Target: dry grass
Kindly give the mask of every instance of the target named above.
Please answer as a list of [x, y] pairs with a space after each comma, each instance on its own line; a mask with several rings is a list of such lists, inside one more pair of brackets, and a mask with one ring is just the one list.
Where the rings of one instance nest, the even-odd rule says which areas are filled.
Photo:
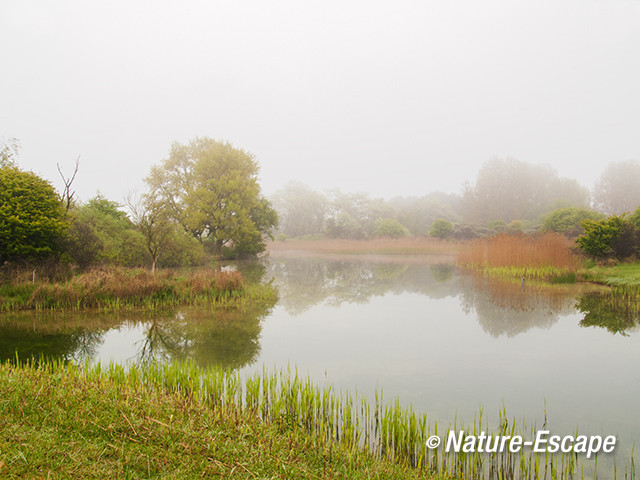
[[332, 239], [312, 240], [293, 240], [273, 242], [269, 243], [267, 247], [269, 252], [276, 254], [291, 252], [302, 252], [336, 254], [373, 254], [396, 255], [456, 255], [460, 249], [460, 244], [453, 241], [445, 241], [433, 238], [422, 237], [396, 239], [382, 238], [367, 240]]
[[578, 259], [572, 251], [573, 241], [560, 234], [553, 233], [533, 236], [502, 234], [486, 239], [477, 239], [470, 243], [468, 247], [461, 251], [459, 257], [460, 263], [465, 264], [487, 265], [492, 267], [509, 266], [550, 266], [573, 269], [578, 267]]
[[503, 234], [485, 239], [478, 239], [473, 241], [459, 253], [458, 260], [461, 265], [486, 272], [499, 274], [499, 276], [529, 277], [545, 279], [552, 279], [568, 275], [574, 276], [580, 265], [580, 259], [573, 251], [574, 242], [558, 233], [547, 233], [541, 235]]
[[99, 268], [75, 276], [65, 282], [25, 282], [18, 279], [0, 288], [0, 311], [28, 309], [51, 309], [118, 308], [122, 306], [150, 307], [171, 304], [235, 300], [239, 299], [245, 290], [244, 279], [238, 271], [202, 270], [186, 274], [166, 270], [153, 273], [147, 270], [118, 268]]

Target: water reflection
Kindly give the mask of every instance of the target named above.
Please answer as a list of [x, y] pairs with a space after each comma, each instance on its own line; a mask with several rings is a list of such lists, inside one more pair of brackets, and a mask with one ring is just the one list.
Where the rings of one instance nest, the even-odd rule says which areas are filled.
[[0, 317], [0, 361], [15, 361], [17, 355], [22, 360], [30, 359], [37, 360], [41, 358], [52, 358], [64, 360], [78, 360], [94, 357], [102, 342], [102, 336], [108, 330], [122, 323], [118, 316], [93, 316], [80, 322], [74, 320], [74, 316], [60, 314], [54, 315], [30, 312], [18, 314], [6, 314]]
[[513, 337], [534, 328], [548, 329], [562, 316], [572, 314], [575, 310], [575, 299], [581, 287], [577, 286], [552, 286], [529, 283], [523, 291], [520, 282], [514, 282], [489, 279], [476, 275], [461, 275], [459, 279], [460, 297], [462, 308], [467, 313], [475, 312], [478, 321], [484, 331], [493, 337], [505, 336]]
[[280, 303], [290, 314], [301, 314], [316, 305], [324, 304], [338, 307], [344, 303], [366, 303], [373, 297], [387, 294], [418, 293], [434, 298], [441, 298], [457, 295], [454, 266], [442, 264], [426, 264], [406, 263], [385, 257], [379, 257], [378, 261], [366, 260], [319, 258], [281, 258], [271, 259], [268, 268], [268, 274], [274, 278], [280, 292], [281, 299]]
[[193, 308], [177, 312], [171, 321], [157, 322], [153, 329], [148, 329], [147, 338], [159, 339], [155, 343], [148, 341], [149, 352], [180, 360], [192, 359], [202, 366], [212, 365], [235, 369], [254, 363], [260, 355], [260, 335], [262, 328], [262, 321], [271, 310], [271, 307], [256, 307], [249, 310], [239, 311], [218, 311], [214, 312]]
[[105, 360], [144, 362], [191, 359], [203, 366], [217, 365], [226, 368], [240, 368], [256, 361], [260, 353], [260, 336], [263, 319], [271, 312], [272, 306], [268, 305], [237, 311], [214, 311], [204, 308], [186, 308], [153, 313], [102, 314], [92, 313], [43, 314], [37, 313], [6, 315], [0, 320], [0, 361], [14, 361], [17, 355], [21, 360], [47, 358], [53, 358], [70, 361]]
[[432, 264], [406, 263], [385, 257], [361, 261], [349, 259], [315, 258], [271, 258], [267, 273], [272, 276], [281, 294], [281, 304], [289, 314], [299, 315], [317, 305], [339, 306], [345, 303], [368, 303], [373, 297], [388, 294], [416, 293], [435, 299], [458, 296], [463, 312], [474, 315], [484, 331], [493, 337], [505, 336], [513, 337], [535, 328], [549, 329], [561, 317], [575, 312], [576, 299], [585, 291], [595, 287], [580, 285], [546, 285], [529, 282], [524, 289], [520, 282], [503, 281], [470, 274], [460, 274], [455, 267], [449, 264]]
[[640, 317], [637, 302], [632, 300], [609, 294], [605, 294], [600, 292], [591, 292], [580, 297], [576, 306], [577, 310], [584, 313], [584, 317], [580, 322], [580, 326], [585, 327], [599, 327], [605, 329], [613, 334], [620, 334], [626, 337], [632, 329], [636, 329], [640, 324]]
[[[459, 273], [453, 265], [413, 261], [391, 257], [343, 258], [290, 258], [282, 257], [260, 262], [242, 263], [238, 267], [249, 281], [272, 280], [280, 291], [280, 306], [290, 315], [301, 315], [316, 306], [340, 307], [349, 304], [368, 304], [375, 297], [406, 294], [416, 294], [433, 299], [458, 299], [462, 312], [475, 317], [482, 330], [490, 336], [512, 338], [533, 329], [549, 329], [562, 317], [580, 312], [583, 316], [579, 326], [603, 328], [612, 333], [626, 335], [639, 324], [637, 307], [578, 285], [548, 286], [529, 283], [523, 291], [520, 282], [505, 282]], [[203, 366], [217, 365], [226, 368], [241, 368], [257, 361], [260, 357], [263, 320], [271, 314], [274, 305], [258, 305], [242, 311], [212, 311], [206, 308], [173, 308], [158, 312], [82, 313], [26, 313], [0, 316], [0, 361], [15, 359], [16, 351], [20, 358], [54, 358], [76, 361], [90, 359], [143, 362], [191, 359]], [[409, 310], [400, 314], [410, 316], [422, 314]]]

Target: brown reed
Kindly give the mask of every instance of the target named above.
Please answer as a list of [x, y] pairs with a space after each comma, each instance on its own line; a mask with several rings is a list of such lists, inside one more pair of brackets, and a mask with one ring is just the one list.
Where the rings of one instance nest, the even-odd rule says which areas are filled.
[[573, 242], [559, 233], [546, 233], [533, 235], [515, 234], [502, 234], [486, 239], [473, 240], [458, 256], [458, 263], [463, 267], [489, 276], [510, 279], [523, 279], [523, 287], [525, 278], [555, 283], [574, 283], [576, 279], [576, 274], [581, 264], [580, 259], [573, 251]]

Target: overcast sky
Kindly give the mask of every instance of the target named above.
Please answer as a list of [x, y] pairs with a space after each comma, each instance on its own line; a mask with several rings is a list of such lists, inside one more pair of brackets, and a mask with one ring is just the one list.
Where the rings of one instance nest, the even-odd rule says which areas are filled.
[[47, 1], [1, 0], [0, 9], [0, 138], [17, 137], [22, 146], [18, 164], [60, 185], [56, 163], [69, 173], [80, 155], [80, 169], [75, 186], [84, 201], [99, 191], [118, 202], [131, 190], [142, 191], [149, 167], [167, 157], [171, 143], [203, 136], [226, 140], [254, 154], [260, 163], [262, 189], [269, 195], [293, 178], [320, 190], [337, 187], [349, 192], [366, 191], [375, 196], [420, 195], [433, 191], [459, 192], [464, 181], [474, 179], [481, 164], [492, 157], [512, 156], [526, 162], [551, 164], [560, 173], [591, 187], [608, 162], [640, 158], [640, 0], [583, 0], [263, 1]]

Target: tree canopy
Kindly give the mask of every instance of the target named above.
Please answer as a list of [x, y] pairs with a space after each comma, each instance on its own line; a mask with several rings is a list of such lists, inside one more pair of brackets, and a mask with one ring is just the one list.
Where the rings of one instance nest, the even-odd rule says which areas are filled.
[[605, 217], [603, 214], [588, 209], [573, 207], [567, 207], [555, 210], [546, 217], [541, 228], [542, 231], [552, 231], [564, 234], [573, 237], [583, 234], [584, 230], [581, 224], [582, 220], [599, 220]]
[[448, 221], [444, 219], [436, 219], [433, 223], [430, 233], [431, 236], [443, 239], [453, 231], [453, 225]]
[[0, 169], [0, 264], [10, 260], [26, 260], [44, 257], [53, 253], [58, 249], [57, 243], [67, 226], [64, 217], [64, 212], [58, 196], [51, 184], [33, 173], [23, 171], [8, 163]]
[[577, 238], [576, 242], [582, 251], [589, 256], [596, 258], [614, 257], [621, 258], [626, 258], [636, 254], [638, 250], [638, 233], [636, 225], [624, 214], [620, 216], [614, 215], [605, 219], [599, 220], [585, 220], [581, 223], [584, 229], [584, 234]]
[[252, 154], [233, 147], [230, 143], [217, 141], [209, 138], [197, 138], [186, 144], [174, 143], [171, 148], [169, 158], [151, 169], [149, 176], [145, 179], [150, 189], [149, 196], [166, 207], [173, 219], [200, 241], [211, 242], [216, 253], [221, 253], [223, 246], [241, 247], [244, 252], [256, 253], [265, 249], [263, 236], [271, 234], [271, 229], [277, 224], [277, 217], [270, 205], [262, 196], [258, 180], [259, 165]]

